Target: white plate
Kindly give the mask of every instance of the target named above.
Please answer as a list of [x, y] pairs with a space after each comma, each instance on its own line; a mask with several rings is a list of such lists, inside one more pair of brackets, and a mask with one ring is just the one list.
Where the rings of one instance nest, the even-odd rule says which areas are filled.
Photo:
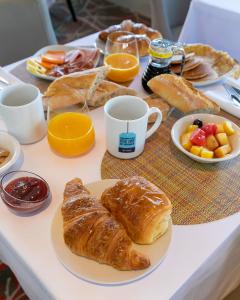
[[8, 169], [14, 165], [20, 156], [21, 150], [19, 142], [18, 143], [17, 139], [5, 132], [0, 132], [0, 147], [1, 147], [9, 151], [10, 153], [9, 157], [5, 160], [7, 161], [0, 165], [0, 174], [1, 174], [5, 173]]
[[[204, 163], [214, 163], [226, 161], [234, 158], [240, 154], [240, 128], [236, 124], [229, 120], [221, 116], [209, 114], [196, 114], [188, 115], [182, 118], [175, 122], [172, 128], [171, 133], [172, 140], [176, 147], [181, 151], [192, 159], [199, 162]], [[184, 149], [180, 142], [180, 137], [186, 129], [188, 125], [192, 124], [195, 119], [199, 119], [203, 121], [203, 123], [209, 122], [210, 123], [221, 123], [225, 121], [230, 121], [232, 124], [234, 131], [235, 129], [235, 134], [228, 137], [230, 141], [232, 148], [232, 152], [224, 157], [222, 158], [216, 158], [208, 159], [197, 156], [191, 153]]]
[[193, 85], [195, 87], [203, 87], [217, 83], [225, 79], [226, 77], [231, 75], [232, 71], [231, 69], [229, 72], [223, 75], [218, 77], [218, 78], [210, 80], [195, 82], [191, 82], [193, 81], [189, 80]]
[[[55, 215], [53, 220], [51, 233], [52, 237], [52, 242], [58, 258], [63, 265], [72, 273], [83, 280], [93, 283], [103, 285], [119, 285], [132, 282], [144, 277], [153, 271], [161, 262], [165, 256], [171, 240], [172, 232], [172, 222], [170, 222], [168, 231], [152, 245], [138, 245], [134, 244], [134, 248], [145, 254], [150, 258], [151, 266], [146, 269], [138, 271], [120, 271], [110, 266], [96, 262], [92, 260], [73, 254], [66, 245], [63, 238], [63, 222], [61, 212], [61, 207], [59, 207]], [[95, 182], [85, 186], [91, 191], [91, 193], [99, 198], [105, 189], [115, 184], [117, 180], [110, 179]]]
[[[96, 48], [92, 46], [84, 46], [76, 47], [65, 45], [51, 45], [49, 46], [43, 47], [43, 48], [39, 50], [32, 56], [33, 58], [38, 57], [43, 54], [50, 50], [55, 51], [64, 51], [66, 52], [77, 49]], [[45, 75], [32, 73], [27, 70], [30, 73], [35, 76], [39, 78], [48, 80], [52, 81], [58, 78], [60, 77], [57, 77]], [[100, 54], [97, 58], [95, 63], [94, 66], [95, 67], [98, 65], [100, 57]]]

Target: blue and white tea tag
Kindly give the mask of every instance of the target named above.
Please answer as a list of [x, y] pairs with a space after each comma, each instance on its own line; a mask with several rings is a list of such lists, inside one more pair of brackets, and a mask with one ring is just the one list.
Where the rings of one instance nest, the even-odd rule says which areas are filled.
[[119, 144], [118, 151], [122, 153], [131, 153], [135, 151], [136, 138], [136, 134], [132, 132], [128, 132], [129, 124], [127, 121], [127, 132], [121, 133], [119, 136]]

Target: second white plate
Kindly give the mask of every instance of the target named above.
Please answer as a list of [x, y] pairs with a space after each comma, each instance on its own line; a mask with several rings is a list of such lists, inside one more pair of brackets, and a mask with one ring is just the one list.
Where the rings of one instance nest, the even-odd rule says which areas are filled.
[[[50, 50], [55, 51], [63, 51], [67, 52], [69, 51], [78, 49], [95, 48], [94, 46], [81, 46], [77, 47], [66, 45], [51, 45], [42, 48], [35, 53], [32, 57], [38, 57], [43, 54]], [[33, 73], [29, 72], [33, 75], [39, 78], [48, 80], [52, 81], [60, 77], [56, 77], [42, 74]], [[95, 67], [98, 65], [100, 57], [100, 55], [99, 55], [95, 62], [94, 67]]]
[[[92, 260], [73, 254], [66, 245], [63, 238], [63, 222], [61, 212], [61, 207], [59, 207], [55, 215], [53, 220], [51, 233], [52, 237], [52, 242], [58, 258], [63, 265], [72, 273], [76, 276], [86, 281], [97, 284], [104, 285], [120, 285], [132, 282], [144, 277], [154, 271], [164, 258], [170, 244], [172, 233], [172, 223], [170, 220], [168, 231], [153, 244], [151, 245], [138, 245], [134, 244], [134, 248], [140, 251], [149, 257], [152, 265], [146, 269], [138, 271], [119, 271], [110, 266], [96, 262]], [[99, 198], [105, 189], [115, 184], [116, 180], [109, 179], [111, 180], [103, 180], [86, 185], [92, 194]]]

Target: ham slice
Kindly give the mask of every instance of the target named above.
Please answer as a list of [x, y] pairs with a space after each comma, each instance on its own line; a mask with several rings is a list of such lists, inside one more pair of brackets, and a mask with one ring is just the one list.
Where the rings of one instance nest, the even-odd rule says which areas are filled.
[[89, 49], [85, 48], [87, 49], [78, 49], [70, 51], [66, 54], [65, 61], [65, 63], [59, 66], [54, 67], [51, 71], [48, 72], [48, 75], [55, 77], [59, 77], [68, 74], [93, 68], [95, 65], [100, 53], [98, 49]]

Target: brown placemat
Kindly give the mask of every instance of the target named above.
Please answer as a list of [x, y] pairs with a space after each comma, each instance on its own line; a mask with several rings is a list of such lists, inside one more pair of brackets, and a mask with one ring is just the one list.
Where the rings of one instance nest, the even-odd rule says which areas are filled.
[[[179, 224], [184, 225], [206, 223], [212, 221], [218, 220], [240, 211], [240, 157], [229, 161], [213, 164], [203, 164], [196, 162], [189, 158], [181, 152], [173, 145], [170, 134], [172, 126], [179, 116], [175, 110], [164, 124], [163, 122], [160, 128], [146, 143], [144, 153], [136, 158], [128, 160], [122, 160], [111, 156], [107, 151], [102, 161], [101, 170], [102, 179], [113, 178], [124, 178], [129, 176], [138, 175], [143, 176], [161, 188], [169, 197], [173, 205], [172, 219], [174, 224]], [[239, 125], [240, 120], [226, 113], [221, 114]]]
[[40, 89], [41, 93], [44, 93], [47, 89], [51, 81], [46, 80], [39, 78], [38, 78], [31, 74], [26, 70], [26, 60], [15, 67], [11, 72], [11, 73], [24, 82], [32, 84], [36, 86]]

